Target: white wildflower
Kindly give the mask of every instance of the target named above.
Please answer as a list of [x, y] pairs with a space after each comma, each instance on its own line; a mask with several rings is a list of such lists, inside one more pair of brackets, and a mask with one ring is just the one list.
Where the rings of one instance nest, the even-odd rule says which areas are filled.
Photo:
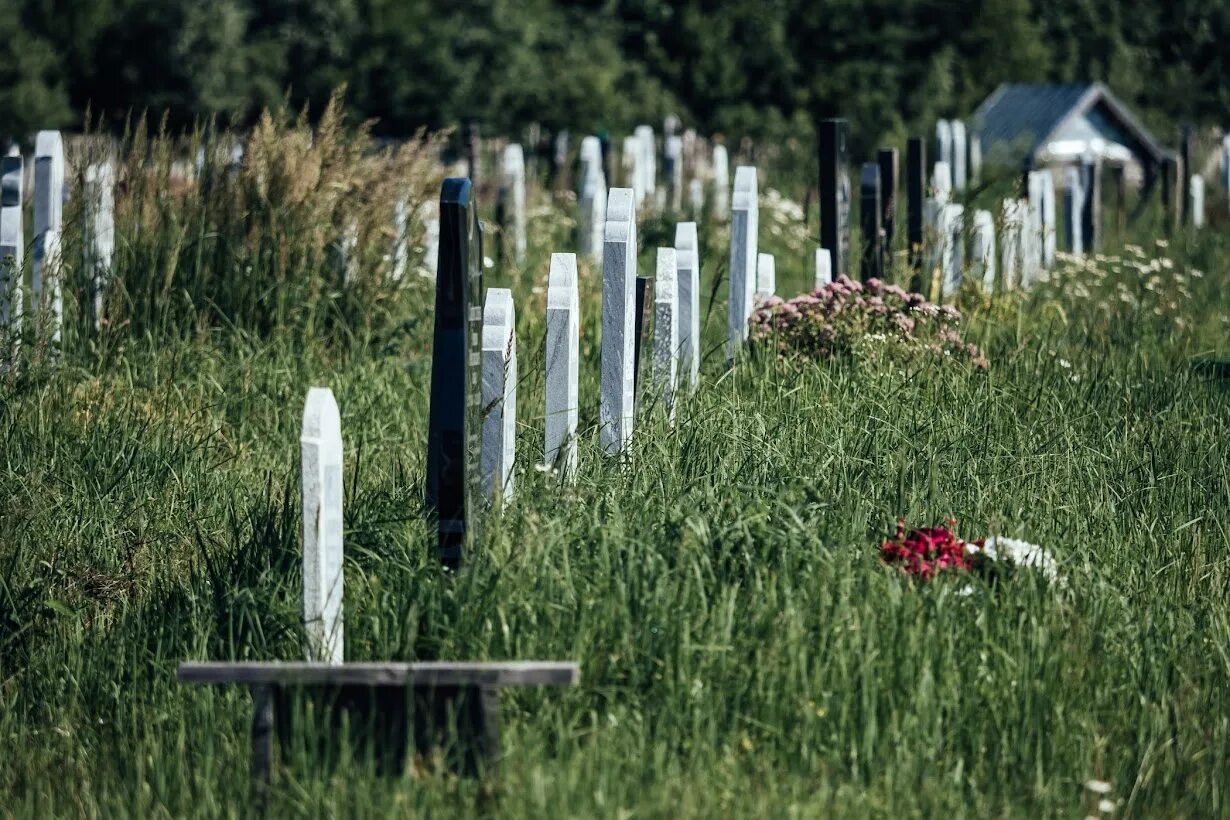
[[1085, 788], [1092, 793], [1100, 795], [1106, 795], [1110, 793], [1113, 787], [1110, 783], [1101, 780], [1091, 779], [1085, 783]]
[[974, 555], [980, 552], [992, 560], [1009, 562], [1018, 566], [1030, 567], [1038, 570], [1049, 580], [1058, 581], [1058, 564], [1054, 557], [1043, 547], [1020, 540], [1007, 538], [1002, 536], [994, 536], [986, 539], [982, 547], [972, 544], [965, 545], [967, 554]]

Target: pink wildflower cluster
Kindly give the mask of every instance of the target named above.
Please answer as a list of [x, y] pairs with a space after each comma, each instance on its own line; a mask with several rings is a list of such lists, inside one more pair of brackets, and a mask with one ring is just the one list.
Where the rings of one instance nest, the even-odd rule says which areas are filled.
[[951, 529], [955, 527], [955, 521], [949, 520], [946, 527], [923, 528], [906, 531], [904, 520], [898, 518], [896, 535], [883, 542], [880, 547], [881, 559], [891, 565], [898, 565], [906, 573], [928, 581], [941, 571], [953, 569], [967, 571], [971, 568], [966, 543], [957, 538]]
[[856, 353], [867, 344], [881, 342], [903, 351], [917, 351], [950, 356], [985, 370], [989, 363], [977, 347], [962, 340], [957, 328], [961, 318], [960, 312], [951, 306], [941, 306], [928, 302], [924, 296], [873, 278], [862, 284], [844, 276], [833, 282], [788, 300], [772, 297], [761, 304], [751, 317], [751, 337], [758, 344], [784, 354], [792, 352], [815, 360]]

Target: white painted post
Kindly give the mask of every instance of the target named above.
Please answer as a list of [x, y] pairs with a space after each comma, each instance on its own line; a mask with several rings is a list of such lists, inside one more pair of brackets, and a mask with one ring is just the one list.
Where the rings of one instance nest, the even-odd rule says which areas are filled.
[[601, 370], [600, 438], [603, 449], [610, 454], [621, 453], [632, 437], [634, 423], [635, 331], [635, 295], [637, 263], [635, 192], [628, 188], [611, 188], [608, 194], [603, 253]]
[[730, 295], [729, 300], [727, 357], [729, 364], [733, 364], [735, 357], [750, 332], [748, 322], [753, 309], [758, 248], [758, 200], [756, 167], [740, 166], [736, 171], [731, 221]]
[[490, 288], [487, 293], [483, 317], [482, 350], [482, 413], [481, 462], [483, 491], [489, 499], [495, 498], [503, 509], [512, 500], [514, 489], [513, 468], [515, 457], [517, 385], [518, 380], [514, 304], [511, 289]]
[[1025, 227], [1027, 206], [1023, 206], [1021, 200], [1007, 199], [1002, 202], [1002, 215], [1004, 236], [1001, 255], [1001, 269], [1002, 273], [1000, 289], [1005, 291], [1017, 286], [1021, 279], [1021, 266], [1023, 262], [1022, 245]]
[[815, 272], [814, 287], [818, 289], [832, 283], [832, 272], [831, 253], [829, 249], [823, 248], [817, 248], [815, 252]]
[[1189, 183], [1191, 223], [1194, 228], [1202, 228], [1205, 223], [1205, 211], [1204, 178], [1199, 175], [1191, 175]]
[[31, 275], [31, 293], [35, 319], [35, 332], [41, 336], [45, 335], [53, 346], [58, 346], [61, 340], [62, 315], [63, 311], [59, 243], [62, 229], [65, 164], [62, 139], [59, 131], [42, 131], [37, 134], [35, 156], [33, 225], [34, 235]]
[[677, 283], [678, 271], [676, 250], [672, 248], [658, 248], [656, 262], [656, 277], [654, 283], [654, 332], [653, 375], [654, 383], [660, 391], [669, 420], [673, 423], [675, 416], [675, 396], [679, 379], [679, 312], [677, 294]]
[[1042, 193], [1042, 209], [1043, 229], [1042, 233], [1043, 249], [1043, 267], [1048, 270], [1054, 267], [1057, 245], [1056, 195], [1053, 175], [1049, 170], [1041, 171]]
[[1068, 253], [1079, 256], [1083, 254], [1083, 215], [1084, 195], [1081, 168], [1071, 166], [1065, 169], [1065, 186], [1064, 190], [1065, 212], [1065, 236]]
[[955, 293], [962, 283], [964, 259], [964, 206], [953, 204], [947, 204], [940, 207], [940, 240], [942, 244], [941, 283], [941, 297], [946, 298]]
[[86, 269], [91, 278], [93, 291], [94, 326], [96, 332], [100, 330], [104, 315], [106, 290], [110, 281], [115, 240], [114, 205], [114, 169], [110, 161], [88, 166], [85, 176], [83, 241]]
[[936, 162], [943, 162], [951, 168], [953, 161], [953, 141], [952, 124], [947, 120], [941, 119], [936, 122], [936, 135], [937, 145]]
[[314, 387], [309, 391], [305, 405], [300, 442], [303, 543], [303, 612], [310, 659], [339, 664], [344, 663], [343, 572], [343, 451], [339, 410], [330, 388]]
[[521, 145], [513, 143], [505, 147], [502, 167], [503, 185], [507, 193], [506, 203], [510, 213], [514, 259], [518, 265], [524, 264], [527, 250], [527, 224], [524, 152]]
[[670, 200], [669, 207], [676, 213], [680, 211], [682, 207], [683, 179], [683, 142], [680, 136], [667, 136], [664, 149], [670, 171]]
[[653, 128], [648, 125], [641, 125], [634, 130], [639, 143], [640, 152], [638, 166], [640, 178], [638, 193], [637, 207], [640, 208], [646, 198], [653, 202], [656, 195], [656, 140]]
[[730, 186], [728, 153], [726, 147], [720, 143], [713, 147], [713, 183], [712, 216], [715, 222], [724, 222], [730, 217]]
[[755, 296], [755, 302], [762, 302], [776, 295], [775, 258], [772, 254], [759, 253], [757, 261], [757, 288]]
[[952, 145], [952, 159], [951, 163], [953, 178], [953, 186], [956, 191], [964, 191], [967, 186], [967, 136], [964, 121], [954, 120], [950, 122]]
[[24, 300], [22, 283], [24, 247], [23, 218], [23, 192], [24, 178], [22, 157], [18, 154], [8, 156], [0, 161], [0, 329], [4, 335], [3, 341], [7, 360], [1, 363], [8, 369], [15, 366], [20, 351]]
[[695, 222], [677, 223], [675, 237], [676, 262], [678, 271], [677, 287], [680, 370], [680, 380], [686, 383], [689, 391], [694, 391], [698, 384], [699, 368], [701, 356], [699, 258], [697, 227]]
[[1023, 264], [1021, 286], [1027, 289], [1036, 278], [1044, 265], [1044, 238], [1045, 224], [1043, 203], [1045, 184], [1043, 178], [1047, 172], [1041, 171], [1030, 171], [1027, 177], [1028, 206], [1025, 236], [1023, 248], [1026, 252]]
[[408, 228], [409, 224], [409, 205], [406, 196], [400, 196], [394, 201], [392, 217], [392, 229], [393, 235], [387, 260], [390, 278], [394, 281], [400, 281], [404, 276], [408, 261], [409, 252], [408, 248], [409, 244]]
[[942, 205], [952, 201], [953, 183], [951, 166], [947, 162], [939, 161], [934, 164], [932, 182], [933, 198]]
[[[601, 260], [605, 222], [606, 180], [602, 170], [599, 147], [598, 156], [590, 159], [583, 163], [583, 177], [579, 201], [578, 238], [579, 251], [596, 261]], [[597, 138], [585, 138], [592, 139], [597, 147]]]
[[[640, 185], [641, 145], [639, 137], [634, 134], [624, 137], [621, 154], [621, 166], [624, 186], [636, 191]], [[643, 191], [638, 195], [643, 197]]]
[[558, 470], [566, 482], [575, 478], [578, 457], [576, 434], [578, 419], [579, 309], [577, 259], [574, 253], [553, 253], [551, 259], [547, 297], [545, 452], [545, 464]]
[[993, 293], [997, 272], [996, 268], [997, 260], [994, 221], [991, 212], [984, 210], [977, 210], [974, 215], [971, 243], [971, 276], [980, 281], [984, 292]]
[[704, 186], [702, 180], [695, 178], [689, 182], [689, 207], [691, 216], [695, 219], [701, 218], [704, 208]]

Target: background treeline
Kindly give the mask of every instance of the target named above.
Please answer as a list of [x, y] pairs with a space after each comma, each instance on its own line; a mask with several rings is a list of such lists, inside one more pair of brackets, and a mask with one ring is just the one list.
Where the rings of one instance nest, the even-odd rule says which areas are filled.
[[1230, 102], [1230, 0], [570, 0], [54, 0], [0, 0], [0, 137], [24, 139], [38, 128], [79, 126], [89, 114], [118, 130], [131, 113], [166, 113], [175, 128], [215, 114], [243, 126], [264, 107], [284, 101], [321, 111], [331, 90], [345, 82], [353, 114], [377, 120], [377, 135], [406, 136], [420, 126], [443, 127], [474, 120], [490, 133], [513, 133], [533, 121], [549, 129], [618, 130], [674, 112], [706, 132], [763, 138], [810, 137], [813, 121], [839, 113], [852, 119], [856, 151], [930, 123], [936, 116], [968, 114], [1000, 81], [1106, 81], [1170, 143], [1177, 120], [1220, 125]]

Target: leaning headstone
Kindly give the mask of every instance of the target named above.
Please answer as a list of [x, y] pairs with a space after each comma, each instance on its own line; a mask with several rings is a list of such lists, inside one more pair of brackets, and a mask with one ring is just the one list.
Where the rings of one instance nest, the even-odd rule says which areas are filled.
[[1001, 249], [1001, 290], [1007, 290], [1016, 286], [1021, 280], [1021, 267], [1023, 263], [1023, 241], [1027, 218], [1027, 206], [1022, 200], [1008, 199], [1002, 202], [1003, 238]]
[[514, 494], [513, 468], [515, 459], [517, 390], [518, 378], [514, 303], [511, 289], [489, 288], [487, 294], [483, 317], [482, 350], [482, 437], [481, 450], [482, 470], [481, 485], [484, 495], [502, 506], [507, 506]]
[[524, 264], [527, 247], [527, 216], [526, 212], [525, 161], [522, 146], [518, 144], [510, 144], [505, 149], [503, 158], [501, 195], [504, 199], [507, 218], [512, 235], [504, 241], [511, 243], [514, 261], [519, 265]]
[[600, 422], [600, 442], [606, 453], [619, 454], [631, 440], [633, 431], [635, 390], [635, 309], [637, 257], [635, 191], [628, 188], [611, 188], [608, 194], [604, 240], [602, 293]]
[[924, 227], [923, 203], [927, 196], [927, 169], [925, 141], [922, 137], [909, 137], [907, 145], [907, 163], [906, 176], [907, 198], [907, 240], [911, 265], [914, 270], [916, 280], [923, 261]]
[[775, 257], [771, 254], [763, 253], [758, 253], [757, 266], [757, 284], [755, 298], [755, 303], [761, 303], [776, 295]]
[[940, 161], [935, 163], [932, 178], [932, 198], [944, 205], [952, 201], [953, 183], [950, 164]]
[[34, 177], [33, 244], [31, 275], [32, 306], [35, 314], [35, 331], [48, 339], [52, 345], [58, 345], [61, 337], [62, 309], [62, 295], [59, 244], [62, 229], [65, 164], [62, 139], [59, 131], [40, 131], [36, 138]]
[[1198, 175], [1191, 175], [1189, 182], [1189, 205], [1192, 227], [1201, 229], [1205, 224], [1205, 189], [1203, 176]]
[[882, 240], [881, 213], [881, 189], [880, 168], [877, 163], [864, 163], [861, 169], [860, 178], [860, 208], [862, 243], [860, 274], [863, 281], [882, 277]]
[[666, 177], [669, 182], [669, 206], [674, 213], [680, 211], [682, 207], [683, 179], [683, 155], [682, 138], [678, 136], [667, 136], [665, 143], [665, 171]]
[[482, 294], [481, 232], [468, 178], [448, 178], [443, 183], [440, 202], [441, 236], [435, 299], [426, 486], [426, 506], [437, 518], [439, 560], [452, 569], [459, 567], [476, 536], [475, 504], [479, 497], [478, 483], [480, 450]]
[[936, 156], [935, 161], [945, 163], [952, 167], [953, 159], [953, 139], [952, 124], [947, 120], [941, 119], [936, 122]]
[[815, 252], [815, 270], [814, 287], [819, 288], [832, 283], [833, 279], [831, 261], [831, 255], [828, 249], [822, 248], [817, 248]]
[[758, 251], [758, 196], [756, 167], [741, 166], [736, 169], [731, 222], [730, 290], [728, 320], [727, 353], [728, 363], [732, 363], [748, 335], [749, 329], [748, 321], [752, 313], [755, 292]]
[[956, 119], [950, 122], [952, 145], [952, 158], [951, 163], [954, 189], [959, 192], [964, 191], [967, 186], [967, 155], [966, 130], [964, 122]]
[[578, 249], [596, 261], [601, 259], [604, 232], [605, 228], [606, 181], [602, 170], [600, 156], [583, 163], [583, 179], [579, 201], [578, 236]]
[[115, 238], [114, 207], [114, 170], [110, 161], [88, 167], [85, 174], [83, 225], [83, 250], [85, 269], [92, 285], [94, 331], [100, 331], [105, 309], [105, 296], [111, 275]]
[[1068, 167], [1065, 171], [1064, 201], [1065, 207], [1065, 238], [1066, 250], [1070, 253], [1078, 256], [1083, 254], [1083, 218], [1084, 196], [1081, 170], [1075, 167]]
[[994, 222], [991, 212], [984, 210], [979, 210], [974, 213], [973, 227], [971, 237], [971, 276], [980, 281], [983, 290], [988, 293], [993, 292], [996, 279], [996, 264], [997, 260]]
[[728, 153], [726, 147], [720, 143], [713, 147], [713, 193], [711, 214], [715, 222], [724, 222], [730, 217], [730, 186]]
[[847, 274], [849, 265], [850, 237], [849, 212], [852, 195], [847, 166], [848, 122], [844, 119], [826, 119], [821, 122], [819, 133], [819, 183], [821, 247], [830, 250], [833, 276], [837, 278]]
[[24, 301], [22, 283], [23, 261], [25, 244], [23, 229], [23, 192], [24, 178], [22, 157], [18, 154], [5, 157], [0, 163], [0, 331], [4, 334], [1, 352], [7, 354], [6, 360], [0, 361], [0, 365], [11, 369], [15, 364], [20, 350]]
[[579, 308], [577, 265], [576, 254], [554, 253], [551, 258], [547, 296], [545, 451], [545, 464], [557, 470], [569, 482], [575, 475], [578, 457], [576, 434], [578, 420]]
[[676, 263], [678, 277], [676, 291], [678, 310], [680, 380], [686, 383], [690, 392], [697, 387], [701, 352], [700, 313], [699, 253], [697, 227], [695, 222], [677, 223], [675, 237]]
[[303, 550], [303, 614], [310, 660], [339, 664], [344, 662], [343, 594], [343, 451], [339, 410], [330, 388], [314, 387], [309, 390], [304, 409], [300, 441]]
[[654, 288], [654, 323], [653, 382], [660, 395], [669, 419], [673, 422], [675, 415], [675, 395], [679, 381], [679, 363], [680, 345], [677, 253], [674, 248], [659, 248], [657, 252]]
[[964, 256], [964, 206], [949, 203], [941, 206], [940, 217], [940, 234], [942, 243], [941, 286], [941, 296], [946, 299], [957, 291], [963, 280]]

